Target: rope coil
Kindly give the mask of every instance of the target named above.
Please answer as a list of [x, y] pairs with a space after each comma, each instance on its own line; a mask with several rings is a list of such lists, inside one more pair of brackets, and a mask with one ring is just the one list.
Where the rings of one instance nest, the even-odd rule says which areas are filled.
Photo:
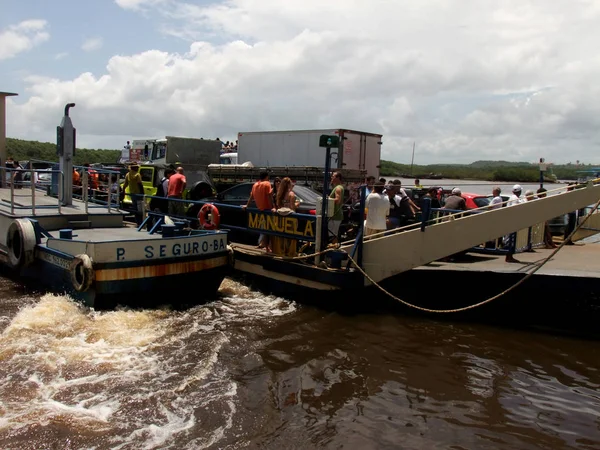
[[310, 254], [303, 254], [295, 257], [279, 256], [271, 253], [247, 251], [242, 247], [235, 244], [231, 244], [232, 248], [241, 253], [252, 255], [260, 254], [271, 258], [280, 260], [284, 261], [303, 260], [308, 259], [325, 254], [332, 251], [336, 250], [340, 248], [340, 244], [334, 244], [334, 246], [319, 252]]

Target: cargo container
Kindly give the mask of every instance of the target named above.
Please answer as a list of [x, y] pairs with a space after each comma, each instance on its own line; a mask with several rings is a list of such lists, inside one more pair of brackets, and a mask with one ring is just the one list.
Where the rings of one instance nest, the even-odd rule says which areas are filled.
[[379, 177], [382, 134], [377, 134], [339, 128], [334, 129], [283, 131], [247, 132], [238, 132], [238, 162], [245, 162], [249, 161], [256, 167], [288, 167], [292, 166], [309, 167], [325, 167], [325, 149], [319, 146], [319, 137], [324, 134], [336, 134], [340, 136], [340, 143], [338, 148], [332, 149], [331, 160], [331, 169], [343, 169], [364, 172], [362, 173]]

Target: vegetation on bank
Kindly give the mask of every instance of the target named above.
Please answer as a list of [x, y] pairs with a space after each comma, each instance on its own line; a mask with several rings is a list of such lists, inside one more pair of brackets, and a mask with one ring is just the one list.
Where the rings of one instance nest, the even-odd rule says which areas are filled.
[[[452, 164], [414, 165], [411, 170], [410, 164], [402, 164], [390, 161], [381, 160], [381, 176], [405, 176], [426, 179], [432, 175], [455, 179], [469, 179], [495, 181], [537, 182], [539, 178], [539, 165], [525, 162], [487, 161], [477, 161], [466, 165]], [[55, 143], [46, 143], [9, 138], [7, 138], [7, 154], [16, 160], [23, 161], [34, 159], [49, 161], [58, 161]], [[120, 150], [94, 149], [83, 149], [77, 148], [75, 154], [74, 161], [77, 166], [85, 163], [116, 162], [121, 154]], [[577, 179], [577, 171], [589, 169], [596, 166], [589, 164], [569, 164], [563, 165], [551, 165], [551, 171], [560, 180]]]
[[[53, 161], [58, 161], [58, 158], [55, 143], [41, 142], [7, 138], [6, 141], [7, 151], [7, 155], [18, 161], [36, 160]], [[121, 154], [120, 150], [94, 149], [83, 149], [77, 148], [75, 152], [74, 161], [75, 165], [81, 165], [85, 163], [112, 163], [117, 161]]]
[[[415, 165], [411, 168], [410, 164], [403, 164], [382, 160], [380, 172], [382, 176], [405, 176], [426, 179], [432, 176], [454, 179], [468, 179], [492, 181], [500, 181], [537, 182], [539, 178], [539, 165], [525, 162], [490, 161], [479, 161], [469, 164], [449, 164]], [[590, 164], [569, 164], [562, 165], [551, 165], [547, 174], [553, 173], [560, 180], [574, 180], [578, 178], [578, 171], [589, 169], [597, 166]]]

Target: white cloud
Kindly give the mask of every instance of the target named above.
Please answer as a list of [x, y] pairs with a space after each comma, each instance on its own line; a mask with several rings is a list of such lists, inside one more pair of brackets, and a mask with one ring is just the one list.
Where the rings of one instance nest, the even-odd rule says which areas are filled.
[[47, 30], [47, 22], [44, 20], [26, 20], [0, 31], [0, 60], [12, 58], [21, 53], [27, 51], [40, 44], [48, 40], [50, 36]]
[[68, 56], [68, 52], [61, 52], [57, 54], [56, 54], [54, 58], [55, 60], [59, 60], [63, 59]]
[[84, 51], [88, 52], [97, 50], [101, 48], [103, 44], [103, 39], [99, 37], [93, 37], [95, 38], [90, 38], [85, 40], [82, 44], [81, 47]]
[[115, 0], [115, 3], [120, 7], [127, 10], [139, 10], [144, 7], [148, 7], [157, 5], [163, 2], [165, 0]]
[[589, 1], [508, 0], [500, 3], [490, 0], [465, 0], [459, 3], [442, 0], [419, 1], [305, 0], [232, 0], [203, 7], [173, 0], [153, 1], [116, 1], [122, 8], [154, 8], [154, 23], [185, 38], [215, 36], [220, 45], [200, 41], [190, 42], [187, 52], [180, 54], [151, 50], [138, 54], [111, 57], [103, 74], [84, 73], [72, 80], [28, 78], [30, 98], [23, 105], [9, 104], [9, 133], [51, 140], [63, 105], [71, 100], [78, 104], [72, 115], [82, 144], [96, 147], [114, 139], [113, 147], [121, 148], [123, 137], [158, 136], [168, 134], [234, 139], [237, 131], [345, 127], [384, 134], [383, 157], [397, 161], [410, 162], [413, 142], [418, 142], [416, 160], [421, 164], [440, 162], [468, 162], [480, 159], [536, 160], [541, 156], [558, 163], [575, 159], [600, 163], [600, 110], [599, 97], [600, 57], [596, 56], [600, 33], [600, 16]]

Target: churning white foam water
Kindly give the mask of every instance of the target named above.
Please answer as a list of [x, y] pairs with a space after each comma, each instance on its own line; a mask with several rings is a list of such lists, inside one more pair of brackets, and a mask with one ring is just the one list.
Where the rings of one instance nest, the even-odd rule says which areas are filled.
[[71, 436], [78, 436], [80, 442], [71, 438], [72, 443], [83, 447], [140, 448], [200, 448], [216, 444], [232, 425], [236, 411], [237, 384], [228, 373], [227, 365], [221, 361], [221, 353], [238, 331], [234, 324], [260, 321], [296, 311], [294, 304], [276, 297], [265, 296], [231, 280], [224, 280], [219, 301], [184, 311], [123, 309], [107, 312], [97, 312], [81, 306], [64, 296], [44, 295], [34, 304], [23, 307], [0, 335], [0, 436], [10, 448], [19, 448], [18, 442], [36, 440], [41, 447], [59, 444], [51, 431], [59, 429]]

